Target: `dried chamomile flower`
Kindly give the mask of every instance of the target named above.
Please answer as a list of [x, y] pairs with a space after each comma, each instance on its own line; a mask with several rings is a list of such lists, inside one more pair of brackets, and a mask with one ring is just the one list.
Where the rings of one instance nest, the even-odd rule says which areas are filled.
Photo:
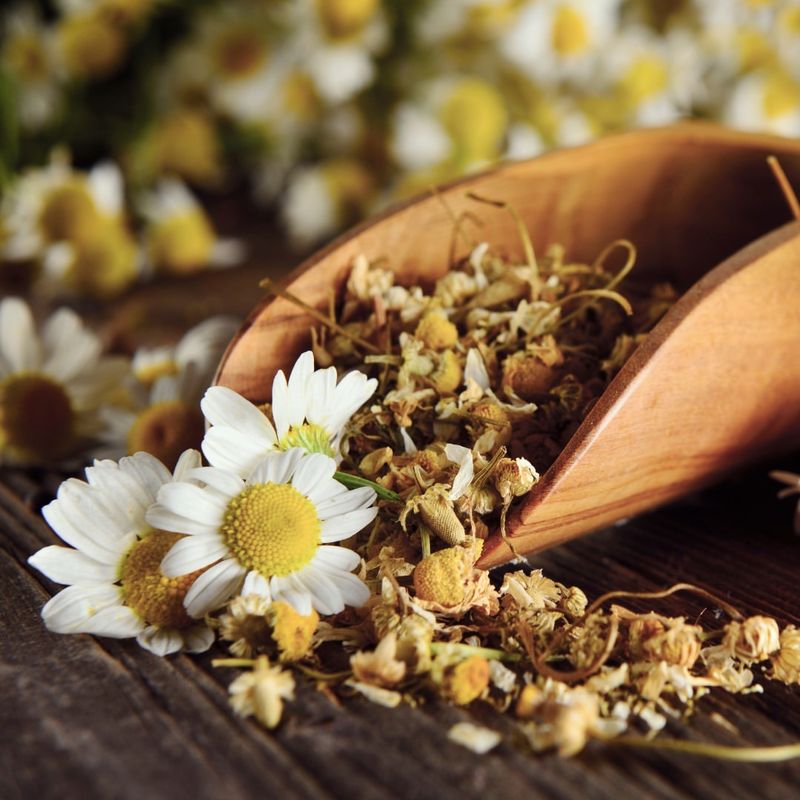
[[539, 475], [533, 465], [524, 458], [501, 458], [492, 472], [492, 479], [497, 490], [503, 500], [508, 503], [514, 498], [522, 496], [528, 493], [539, 479]]
[[715, 685], [720, 687], [731, 693], [737, 693], [749, 691], [760, 691], [760, 686], [753, 686], [754, 676], [752, 671], [731, 655], [725, 644], [705, 648], [701, 651], [700, 658], [706, 666], [705, 679]]
[[260, 723], [269, 729], [277, 727], [282, 716], [284, 700], [294, 700], [295, 680], [291, 673], [278, 666], [271, 666], [267, 656], [259, 656], [252, 669], [239, 675], [229, 686], [230, 700], [231, 705], [237, 714], [244, 717], [254, 715]]
[[452, 547], [441, 550], [421, 560], [414, 570], [413, 579], [417, 600], [423, 608], [450, 616], [459, 617], [472, 608], [481, 608], [491, 615], [499, 609], [496, 590], [492, 587], [487, 571], [475, 569], [474, 565], [481, 553], [483, 545], [481, 540], [473, 540], [469, 545], [462, 547]]
[[300, 614], [291, 604], [281, 601], [275, 601], [270, 606], [267, 612], [267, 617], [271, 626], [271, 636], [277, 645], [280, 661], [285, 662], [291, 662], [301, 660], [309, 654], [312, 648], [313, 639], [319, 622], [319, 615], [313, 607], [307, 615]]
[[421, 674], [427, 672], [431, 665], [431, 644], [434, 634], [434, 624], [414, 612], [403, 618], [395, 630], [397, 642], [396, 651], [396, 657], [405, 663], [409, 670], [415, 674]]
[[549, 336], [544, 338], [541, 345], [533, 346], [509, 356], [503, 363], [502, 387], [509, 398], [530, 401], [547, 392], [554, 386], [561, 374], [561, 368], [564, 363], [564, 357], [553, 338]]
[[536, 611], [555, 608], [561, 597], [561, 590], [555, 582], [544, 576], [542, 570], [538, 569], [527, 573], [521, 570], [508, 573], [504, 577], [499, 593], [504, 600], [503, 604], [507, 607], [511, 603], [515, 604], [520, 610]]
[[226, 613], [219, 617], [219, 635], [222, 640], [231, 642], [228, 649], [233, 655], [243, 658], [252, 658], [265, 644], [269, 639], [269, 627], [266, 617], [270, 602], [268, 598], [255, 594], [248, 594], [233, 598], [228, 604]]
[[772, 677], [786, 684], [793, 684], [800, 683], [800, 631], [794, 625], [789, 625], [780, 633], [780, 649], [771, 656]]
[[748, 617], [743, 623], [733, 621], [726, 626], [725, 638], [723, 643], [731, 653], [746, 663], [751, 663], [766, 660], [769, 656], [780, 648], [780, 632], [777, 623], [774, 619], [763, 616]]
[[634, 658], [639, 658], [650, 661], [661, 661], [680, 666], [691, 668], [699, 656], [702, 646], [702, 629], [698, 626], [686, 624], [683, 619], [669, 619], [647, 616], [635, 618], [629, 625], [629, 648]]
[[360, 651], [351, 656], [350, 663], [355, 679], [359, 682], [385, 688], [390, 688], [402, 681], [406, 673], [406, 663], [396, 657], [397, 647], [397, 634], [393, 631], [383, 637], [373, 652]]
[[441, 693], [444, 697], [455, 705], [466, 705], [483, 696], [488, 688], [490, 677], [490, 671], [489, 662], [483, 657], [476, 654], [446, 668], [443, 673], [439, 687]]
[[443, 313], [432, 311], [423, 316], [416, 328], [414, 334], [415, 338], [423, 342], [426, 347], [436, 351], [445, 350], [452, 347], [457, 343], [459, 335], [456, 327]]
[[570, 617], [577, 619], [583, 616], [588, 604], [588, 600], [584, 592], [576, 585], [571, 587], [561, 587], [562, 594], [558, 602], [558, 608]]

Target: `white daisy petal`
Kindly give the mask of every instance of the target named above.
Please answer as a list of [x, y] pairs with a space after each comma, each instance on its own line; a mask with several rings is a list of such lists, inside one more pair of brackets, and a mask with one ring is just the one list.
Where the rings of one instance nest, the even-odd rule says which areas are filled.
[[240, 587], [246, 572], [245, 568], [241, 566], [233, 559], [226, 559], [212, 566], [198, 577], [189, 589], [184, 599], [184, 605], [189, 615], [195, 618], [200, 618], [219, 607], [231, 597], [235, 595]]
[[318, 518], [322, 520], [358, 509], [366, 508], [372, 505], [377, 497], [375, 491], [369, 487], [360, 487], [355, 489], [347, 490], [328, 497], [320, 502], [313, 498], [317, 509]]
[[474, 473], [474, 467], [471, 449], [458, 445], [448, 443], [445, 447], [445, 455], [450, 461], [459, 465], [458, 471], [453, 481], [453, 485], [448, 495], [452, 501], [459, 499], [467, 490], [472, 481]]
[[375, 519], [378, 509], [374, 508], [359, 509], [334, 517], [324, 520], [321, 525], [321, 542], [326, 543], [336, 542], [354, 535], [360, 531]]
[[269, 449], [260, 442], [249, 438], [233, 428], [221, 426], [214, 426], [206, 431], [201, 447], [203, 453], [210, 464], [215, 467], [231, 471], [245, 478], [251, 472]]
[[146, 515], [147, 522], [154, 528], [164, 531], [184, 534], [192, 536], [215, 537], [218, 532], [218, 524], [201, 522], [189, 519], [157, 503], [149, 509]]
[[271, 445], [276, 442], [276, 434], [271, 424], [265, 415], [252, 403], [228, 387], [216, 386], [208, 389], [201, 402], [201, 408], [206, 419], [213, 425], [219, 425], [232, 428], [258, 441], [264, 441]]
[[270, 587], [274, 600], [281, 600], [291, 605], [301, 616], [308, 616], [312, 610], [312, 596], [305, 586], [294, 580], [294, 576], [279, 577], [275, 576], [270, 579]]
[[107, 584], [94, 586], [75, 585], [65, 588], [48, 601], [42, 610], [42, 616], [48, 629], [57, 633], [68, 633], [89, 632], [89, 620], [103, 608], [111, 606], [120, 606], [120, 588]]
[[168, 577], [179, 577], [203, 568], [225, 556], [228, 551], [227, 545], [220, 536], [202, 536], [194, 535], [178, 540], [167, 553], [161, 564], [161, 571]]
[[[288, 406], [286, 414], [290, 426], [300, 425], [306, 417], [306, 412], [311, 386], [311, 381], [314, 371], [314, 360], [312, 351], [305, 351], [296, 361], [288, 380], [288, 392], [287, 396]], [[273, 412], [274, 410], [274, 397], [273, 399]]]
[[312, 562], [315, 567], [327, 571], [341, 571], [350, 572], [358, 566], [361, 560], [360, 556], [353, 551], [345, 547], [324, 545], [319, 547]]
[[200, 467], [187, 471], [185, 480], [198, 480], [223, 494], [228, 497], [234, 496], [242, 491], [244, 487], [242, 479], [237, 475], [228, 471], [212, 467]]
[[272, 598], [269, 582], [265, 577], [255, 570], [251, 570], [247, 575], [241, 590], [241, 594], [245, 596], [253, 594], [261, 596], [271, 602]]
[[214, 631], [204, 625], [199, 625], [182, 631], [184, 644], [184, 649], [191, 653], [201, 653], [207, 651], [211, 646], [215, 640]]
[[269, 454], [258, 463], [247, 479], [247, 483], [251, 485], [265, 483], [287, 483], [303, 457], [303, 451], [297, 447], [284, 452], [276, 452]]
[[321, 453], [314, 453], [304, 457], [295, 470], [292, 479], [292, 485], [297, 491], [313, 500], [311, 496], [316, 488], [330, 480], [336, 470], [336, 465], [333, 459]]
[[228, 503], [222, 498], [190, 483], [173, 482], [164, 485], [159, 491], [157, 499], [159, 504], [191, 520], [201, 522], [220, 523], [223, 517]]
[[39, 343], [30, 309], [26, 303], [18, 298], [10, 297], [0, 301], [0, 352], [11, 371], [21, 372], [35, 368], [40, 356]]
[[359, 608], [365, 604], [370, 596], [370, 591], [366, 584], [355, 575], [347, 572], [330, 572], [326, 575], [334, 584], [342, 597], [344, 604], [355, 608]]
[[82, 630], [86, 633], [113, 638], [130, 638], [136, 636], [144, 626], [144, 622], [131, 608], [121, 605], [111, 605], [98, 611], [87, 620]]
[[280, 369], [274, 377], [272, 387], [272, 398], [271, 402], [273, 419], [275, 423], [276, 434], [280, 442], [289, 431], [290, 421], [288, 393], [288, 386], [284, 372]]
[[148, 453], [139, 452], [134, 455], [122, 458], [119, 463], [119, 470], [135, 477], [142, 487], [146, 489], [149, 497], [155, 498], [161, 485], [172, 480], [172, 476], [167, 468], [154, 456]]
[[178, 481], [189, 480], [186, 476], [192, 471], [200, 468], [202, 463], [202, 458], [200, 452], [194, 449], [188, 449], [180, 455], [174, 469], [174, 480]]
[[113, 583], [116, 579], [118, 570], [117, 565], [98, 562], [78, 550], [59, 546], [48, 546], [40, 550], [28, 559], [28, 563], [42, 573], [51, 580], [61, 584], [78, 584], [87, 585], [99, 583]]
[[177, 630], [160, 628], [151, 625], [144, 629], [137, 637], [137, 642], [145, 649], [156, 655], [162, 657], [180, 651], [183, 646], [183, 638]]
[[344, 609], [344, 602], [336, 585], [326, 573], [310, 565], [296, 574], [296, 579], [303, 584], [312, 596], [312, 603], [314, 607], [320, 614], [327, 615], [339, 613]]

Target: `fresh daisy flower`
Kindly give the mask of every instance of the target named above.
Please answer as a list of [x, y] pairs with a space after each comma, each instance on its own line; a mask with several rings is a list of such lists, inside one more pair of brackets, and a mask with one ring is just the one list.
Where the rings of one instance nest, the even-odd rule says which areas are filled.
[[367, 168], [357, 160], [346, 158], [333, 158], [318, 164], [304, 166], [296, 170], [290, 177], [282, 209], [282, 215], [292, 242], [300, 248], [305, 248], [331, 235], [356, 218], [366, 213], [374, 194], [374, 179]]
[[176, 346], [139, 350], [134, 356], [132, 363], [133, 378], [126, 405], [108, 406], [101, 411], [105, 427], [101, 435], [102, 443], [96, 455], [115, 458], [141, 451], [151, 453], [170, 468], [175, 465], [180, 454], [186, 449], [199, 447], [203, 437], [205, 426], [199, 403], [203, 393], [209, 385], [224, 350], [237, 327], [236, 321], [228, 317], [214, 317], [190, 330]]
[[18, 86], [17, 109], [22, 127], [37, 131], [52, 121], [60, 109], [61, 93], [58, 79], [53, 36], [51, 31], [44, 25], [31, 7], [13, 8], [5, 16], [4, 40], [0, 58]]
[[395, 158], [402, 167], [409, 170], [427, 169], [445, 161], [453, 162], [460, 169], [472, 169], [493, 161], [501, 155], [508, 123], [508, 115], [503, 97], [491, 83], [475, 77], [449, 77], [436, 80], [419, 90], [420, 102], [400, 104], [395, 115], [392, 147]]
[[77, 293], [106, 297], [119, 293], [136, 279], [140, 270], [139, 250], [125, 222], [123, 178], [119, 168], [111, 162], [100, 163], [86, 173], [73, 169], [65, 153], [55, 152], [47, 166], [25, 172], [4, 200], [3, 219], [7, 235], [3, 245], [3, 257], [13, 261], [40, 261], [44, 268], [44, 281]]
[[84, 327], [79, 317], [70, 310], [60, 309], [47, 319], [38, 334], [30, 309], [24, 301], [16, 298], [6, 298], [0, 302], [0, 463], [55, 465], [78, 456], [99, 433], [101, 426], [99, 410], [127, 374], [128, 366], [125, 359], [101, 357], [102, 346], [98, 338]]
[[203, 414], [210, 425], [202, 444], [203, 453], [212, 466], [230, 470], [243, 477], [248, 476], [268, 452], [298, 447], [308, 452], [317, 452], [341, 460], [340, 445], [345, 426], [354, 413], [371, 397], [377, 387], [377, 380], [368, 378], [358, 370], [348, 373], [337, 383], [336, 367], [314, 370], [314, 357], [312, 351], [305, 351], [296, 361], [288, 380], [281, 369], [275, 376], [272, 386], [271, 412], [274, 426], [260, 408], [229, 388], [219, 386], [208, 389], [201, 403]]
[[511, 61], [537, 80], [551, 82], [564, 78], [580, 80], [591, 76], [605, 45], [609, 43], [616, 29], [620, 0], [532, 0], [520, 11], [517, 22], [500, 41], [500, 51]]
[[146, 522], [145, 515], [161, 487], [182, 479], [200, 464], [199, 452], [189, 450], [182, 457], [173, 477], [158, 460], [142, 452], [119, 462], [97, 461], [86, 469], [86, 482], [73, 478], [64, 482], [59, 489], [57, 498], [42, 509], [44, 517], [60, 538], [71, 547], [47, 546], [33, 555], [28, 562], [55, 582], [68, 585], [44, 605], [42, 616], [48, 629], [57, 633], [87, 633], [115, 638], [136, 637], [140, 645], [158, 655], [166, 655], [184, 648], [192, 652], [202, 652], [212, 644], [213, 632], [187, 615], [182, 600], [200, 572], [167, 578], [158, 568], [162, 559], [181, 535], [161, 529], [155, 530]]
[[177, 179], [163, 179], [154, 191], [142, 196], [140, 209], [148, 224], [146, 235], [146, 251], [152, 270], [176, 274], [189, 274], [207, 267], [222, 268], [233, 266], [240, 262], [243, 256], [243, 247], [238, 240], [218, 238], [206, 213], [186, 186]]
[[302, 0], [287, 9], [287, 22], [294, 34], [290, 48], [296, 60], [306, 66], [321, 96], [330, 103], [343, 103], [370, 84], [375, 76], [374, 56], [380, 53], [387, 43], [387, 27], [378, 0]]
[[426, 46], [436, 45], [474, 47], [476, 42], [491, 46], [496, 39], [515, 25], [520, 5], [519, 0], [435, 0], [425, 5], [416, 19], [415, 30], [415, 39]]
[[187, 534], [187, 538], [177, 542], [162, 561], [161, 569], [168, 578], [205, 569], [186, 594], [184, 602], [188, 615], [199, 618], [239, 594], [257, 594], [291, 604], [299, 614], [308, 615], [312, 608], [322, 614], [338, 614], [346, 605], [361, 606], [370, 595], [367, 586], [351, 572], [361, 560], [353, 550], [331, 544], [351, 537], [373, 521], [377, 513], [374, 491], [368, 487], [348, 490], [334, 479], [335, 460], [319, 453], [307, 454], [295, 447], [287, 452], [268, 454], [245, 480], [232, 472], [211, 467], [195, 470], [188, 475], [206, 484], [202, 488], [187, 482], [166, 485], [159, 491], [158, 502], [146, 515], [150, 525]]
[[762, 131], [790, 137], [800, 136], [800, 82], [785, 72], [776, 70], [762, 70], [742, 78], [734, 88], [723, 111], [723, 118], [727, 123], [744, 130]]

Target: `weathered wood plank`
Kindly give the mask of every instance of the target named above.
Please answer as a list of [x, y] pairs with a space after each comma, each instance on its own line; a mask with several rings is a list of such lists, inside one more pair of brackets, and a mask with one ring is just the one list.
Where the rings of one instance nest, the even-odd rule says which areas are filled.
[[[511, 725], [485, 705], [466, 711], [438, 705], [387, 710], [355, 698], [340, 708], [304, 685], [279, 731], [271, 734], [230, 714], [224, 682], [231, 676], [209, 668], [210, 657], [157, 659], [132, 643], [50, 635], [43, 629], [38, 612], [52, 586], [22, 565], [28, 554], [54, 538], [35, 510], [57, 485], [40, 475], [8, 473], [0, 486], [0, 725], [4, 732], [0, 756], [0, 797], [140, 798], [144, 796], [262, 798], [267, 797], [462, 798], [525, 797], [540, 798], [694, 798], [739, 797], [794, 798], [800, 781], [800, 765], [724, 765], [674, 754], [638, 752], [595, 744], [574, 760], [528, 755], [505, 743], [487, 757], [476, 757], [445, 738], [451, 724], [472, 717], [503, 731]], [[750, 612], [772, 613], [783, 622], [800, 622], [796, 580], [800, 570], [800, 543], [790, 532], [791, 509], [774, 501], [774, 487], [760, 475], [730, 485], [535, 557], [535, 563], [557, 580], [580, 585], [592, 594], [615, 588], [653, 590], [678, 580], [697, 582]], [[728, 743], [776, 744], [800, 739], [800, 691], [765, 682], [765, 695], [744, 697], [720, 695], [702, 700], [693, 721], [669, 723], [669, 735]], [[714, 614], [691, 597], [679, 596], [663, 602], [664, 613]], [[738, 737], [712, 719], [716, 711], [738, 728]]]

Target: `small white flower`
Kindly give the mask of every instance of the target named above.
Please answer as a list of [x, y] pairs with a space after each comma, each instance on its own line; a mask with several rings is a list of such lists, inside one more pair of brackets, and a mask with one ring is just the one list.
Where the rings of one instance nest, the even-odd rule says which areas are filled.
[[52, 465], [77, 456], [101, 430], [99, 410], [127, 373], [128, 365], [124, 359], [103, 357], [101, 341], [86, 329], [78, 316], [70, 310], [60, 309], [50, 316], [38, 333], [30, 310], [25, 302], [17, 298], [6, 298], [0, 302], [0, 462]]
[[760, 70], [744, 77], [737, 83], [730, 96], [723, 112], [723, 118], [727, 123], [743, 130], [762, 131], [790, 137], [800, 136], [800, 82], [787, 73], [776, 70]]
[[160, 567], [168, 578], [206, 568], [184, 597], [188, 614], [198, 619], [238, 594], [257, 594], [290, 603], [302, 616], [310, 614], [312, 607], [322, 614], [339, 613], [346, 605], [361, 606], [369, 596], [369, 589], [351, 571], [359, 564], [359, 556], [347, 548], [330, 544], [353, 536], [376, 518], [375, 493], [368, 487], [349, 490], [332, 478], [336, 467], [334, 460], [319, 453], [307, 454], [296, 448], [283, 453], [271, 453], [261, 461], [246, 481], [230, 471], [209, 467], [192, 471], [188, 477], [205, 482], [204, 489], [187, 482], [165, 485], [159, 492], [157, 504], [146, 515], [151, 525], [187, 534], [166, 556]]
[[42, 509], [43, 515], [55, 532], [71, 547], [53, 546], [45, 547], [30, 558], [28, 562], [54, 581], [68, 585], [44, 606], [41, 614], [49, 630], [58, 633], [88, 633], [115, 638], [136, 637], [141, 646], [159, 655], [166, 655], [184, 648], [193, 652], [206, 651], [213, 640], [213, 632], [186, 615], [182, 600], [195, 575], [172, 576], [168, 581], [159, 570], [161, 559], [180, 536], [163, 529], [155, 530], [146, 522], [145, 515], [161, 487], [184, 477], [201, 463], [199, 453], [188, 450], [181, 458], [174, 476], [154, 457], [142, 452], [119, 462], [97, 461], [86, 470], [86, 482], [75, 479], [66, 480], [59, 489], [57, 498]]
[[352, 416], [374, 393], [378, 382], [357, 371], [348, 372], [337, 384], [337, 373], [334, 367], [314, 371], [313, 353], [307, 350], [298, 358], [287, 381], [283, 370], [279, 371], [273, 380], [271, 409], [275, 425], [253, 404], [229, 388], [212, 386], [206, 393], [201, 404], [203, 413], [212, 427], [206, 433], [202, 446], [203, 452], [211, 465], [233, 471], [243, 477], [249, 474], [268, 451], [299, 447], [311, 452], [319, 452], [340, 459], [339, 448], [345, 425]]
[[207, 389], [224, 350], [237, 327], [236, 319], [220, 316], [207, 320], [189, 331], [176, 346], [140, 350], [134, 356], [132, 366], [133, 374], [125, 404], [121, 406], [107, 406], [100, 413], [105, 426], [100, 436], [102, 443], [94, 455], [113, 458], [142, 451], [151, 453], [170, 468], [185, 449], [200, 447], [205, 428], [200, 403], [203, 392]]

